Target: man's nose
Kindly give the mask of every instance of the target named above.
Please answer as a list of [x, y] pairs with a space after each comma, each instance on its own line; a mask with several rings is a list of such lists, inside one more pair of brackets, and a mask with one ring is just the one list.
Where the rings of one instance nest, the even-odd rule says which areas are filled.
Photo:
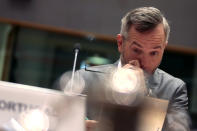
[[147, 66], [149, 62], [148, 63], [148, 59], [146, 55], [141, 55], [139, 58], [140, 67], [143, 69], [145, 69]]

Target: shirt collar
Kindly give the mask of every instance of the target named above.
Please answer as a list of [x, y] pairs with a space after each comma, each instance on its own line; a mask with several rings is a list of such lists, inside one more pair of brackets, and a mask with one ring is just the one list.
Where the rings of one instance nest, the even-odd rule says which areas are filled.
[[121, 68], [122, 67], [122, 63], [120, 59], [118, 62], [118, 68]]

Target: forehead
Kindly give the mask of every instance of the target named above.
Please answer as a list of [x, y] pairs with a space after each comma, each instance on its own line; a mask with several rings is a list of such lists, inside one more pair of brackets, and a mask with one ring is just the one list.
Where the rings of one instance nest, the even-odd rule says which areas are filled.
[[134, 41], [140, 44], [153, 45], [157, 44], [161, 44], [164, 43], [165, 39], [164, 27], [163, 24], [161, 24], [157, 25], [154, 29], [148, 31], [142, 32], [140, 32], [135, 29], [135, 26], [132, 26], [129, 31], [128, 36], [129, 34], [129, 39], [132, 41]]

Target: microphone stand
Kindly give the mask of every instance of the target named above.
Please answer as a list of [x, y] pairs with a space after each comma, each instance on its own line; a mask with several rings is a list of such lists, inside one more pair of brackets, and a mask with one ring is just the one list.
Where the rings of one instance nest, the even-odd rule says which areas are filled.
[[74, 49], [75, 54], [73, 66], [72, 74], [71, 78], [70, 91], [72, 94], [73, 90], [73, 86], [75, 71], [77, 58], [80, 48], [80, 43], [76, 43]]

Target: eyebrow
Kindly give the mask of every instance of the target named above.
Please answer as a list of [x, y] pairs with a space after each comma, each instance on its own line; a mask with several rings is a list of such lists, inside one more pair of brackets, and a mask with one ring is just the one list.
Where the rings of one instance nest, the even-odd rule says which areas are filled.
[[153, 49], [161, 49], [162, 48], [161, 45], [160, 45], [153, 47]]
[[134, 41], [132, 44], [137, 46], [141, 48], [143, 48], [141, 45]]
[[[137, 46], [141, 48], [143, 48], [141, 45], [134, 41], [132, 44]], [[156, 45], [158, 46], [153, 47], [153, 49], [162, 49], [161, 45]]]
[[156, 46], [152, 49], [161, 49], [161, 46], [159, 44], [158, 46]]

